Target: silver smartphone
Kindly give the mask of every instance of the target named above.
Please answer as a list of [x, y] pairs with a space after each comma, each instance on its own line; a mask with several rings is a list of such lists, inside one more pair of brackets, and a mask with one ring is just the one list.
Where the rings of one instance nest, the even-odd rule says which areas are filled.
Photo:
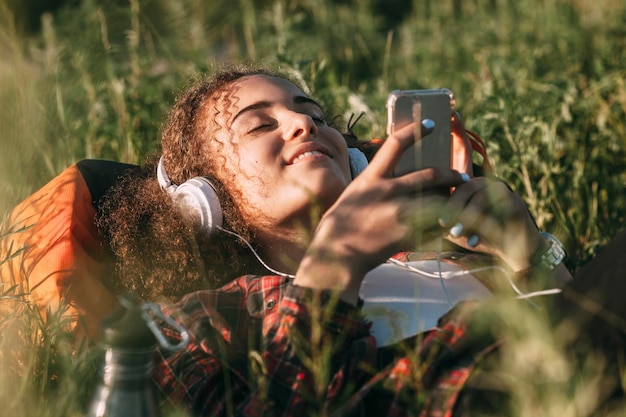
[[395, 177], [427, 167], [451, 167], [452, 118], [455, 102], [453, 93], [447, 87], [438, 89], [416, 90], [395, 90], [389, 93], [386, 104], [387, 112], [387, 135], [391, 135], [396, 130], [414, 121], [418, 122], [417, 126], [421, 128], [422, 122], [429, 119], [434, 121], [434, 128], [430, 133], [422, 137], [421, 132], [416, 130], [415, 135], [419, 135], [414, 145], [404, 152], [394, 172]]

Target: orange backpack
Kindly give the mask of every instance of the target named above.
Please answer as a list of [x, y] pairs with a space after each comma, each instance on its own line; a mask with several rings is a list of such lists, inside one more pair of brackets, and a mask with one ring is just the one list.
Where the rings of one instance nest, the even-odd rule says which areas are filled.
[[[95, 221], [101, 198], [122, 174], [131, 169], [139, 169], [135, 165], [99, 160], [83, 160], [71, 166], [23, 201], [10, 212], [3, 222], [0, 243], [0, 278], [4, 292], [13, 287], [16, 293], [22, 293], [43, 312], [47, 309], [54, 311], [63, 306], [72, 319], [74, 332], [92, 337], [96, 336], [100, 320], [112, 312], [117, 305], [117, 297], [105, 287], [107, 274], [111, 273], [113, 266], [113, 257], [98, 232]], [[5, 304], [3, 314], [7, 310]]]

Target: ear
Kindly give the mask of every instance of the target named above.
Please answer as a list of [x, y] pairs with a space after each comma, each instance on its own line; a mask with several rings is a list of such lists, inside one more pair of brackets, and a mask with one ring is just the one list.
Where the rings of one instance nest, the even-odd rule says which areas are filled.
[[356, 148], [348, 148], [348, 154], [351, 172], [352, 178], [356, 178], [368, 165], [368, 161], [364, 153], [360, 149]]

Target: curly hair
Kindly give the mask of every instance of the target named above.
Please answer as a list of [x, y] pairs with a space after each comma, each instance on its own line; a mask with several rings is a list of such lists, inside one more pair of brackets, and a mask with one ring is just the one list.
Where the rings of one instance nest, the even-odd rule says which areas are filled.
[[[237, 239], [221, 233], [217, 238], [201, 232], [197, 224], [189, 221], [160, 187], [155, 176], [158, 155], [147, 158], [141, 171], [121, 179], [105, 198], [98, 224], [117, 260], [116, 274], [107, 283], [115, 293], [130, 291], [144, 300], [158, 300], [171, 299], [195, 290], [218, 287], [243, 274], [259, 274], [265, 271], [249, 250]], [[209, 177], [215, 186], [222, 206], [225, 226], [251, 242], [256, 240], [253, 232], [232, 199], [242, 197], [226, 191], [224, 182], [223, 157], [211, 151], [210, 142], [216, 127], [215, 115], [221, 111], [228, 111], [230, 88], [240, 78], [253, 75], [279, 76], [297, 84], [285, 74], [264, 67], [236, 65], [221, 68], [209, 76], [198, 80], [178, 98], [170, 111], [163, 128], [161, 142], [163, 159], [169, 176], [173, 183], [180, 184], [188, 179], [199, 176]]]

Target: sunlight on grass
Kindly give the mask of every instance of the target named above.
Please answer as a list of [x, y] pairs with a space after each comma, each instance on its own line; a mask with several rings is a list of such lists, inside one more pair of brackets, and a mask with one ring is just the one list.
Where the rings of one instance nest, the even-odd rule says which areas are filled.
[[[399, 22], [389, 23], [373, 1], [239, 1], [236, 8], [225, 0], [82, 1], [42, 16], [39, 30], [25, 34], [13, 17], [12, 0], [0, 0], [0, 216], [5, 214], [20, 201], [71, 164], [83, 158], [102, 158], [134, 163], [158, 148], [159, 125], [174, 96], [195, 76], [224, 61], [254, 59], [277, 64], [301, 77], [323, 103], [341, 116], [367, 111], [355, 131], [364, 138], [384, 136], [386, 94], [390, 89], [450, 87], [454, 92], [466, 126], [484, 138], [498, 175], [525, 198], [539, 226], [558, 235], [567, 245], [572, 270], [581, 266], [625, 224], [626, 185], [626, 5], [621, 0], [526, 1], [482, 0], [471, 2], [434, 1], [412, 2]], [[39, 311], [18, 288], [6, 284], [0, 287], [0, 402], [4, 413], [22, 416], [82, 416], [96, 375], [95, 349], [73, 346], [63, 311]], [[588, 355], [581, 370], [571, 367], [567, 342], [577, 338], [564, 327], [553, 333], [542, 313], [523, 304], [498, 299], [481, 310], [484, 329], [515, 342], [502, 349], [501, 358], [510, 372], [485, 379], [511, 390], [511, 416], [586, 416], [604, 394], [600, 376], [606, 364], [600, 356]], [[329, 359], [319, 340], [307, 363], [314, 367]], [[321, 393], [327, 380], [326, 370], [319, 368], [316, 389]], [[610, 409], [605, 415], [624, 415]]]
[[23, 44], [15, 32], [15, 28], [11, 24], [11, 15], [0, 2], [0, 57], [0, 123], [3, 127], [2, 148], [0, 155], [0, 212], [4, 213], [9, 209], [22, 197], [26, 196], [33, 189], [29, 187], [29, 170], [24, 168], [30, 166], [36, 147], [35, 141], [42, 136], [40, 126], [42, 119], [42, 113], [37, 101], [37, 92], [34, 82], [38, 77], [41, 70], [28, 59], [22, 52]]

